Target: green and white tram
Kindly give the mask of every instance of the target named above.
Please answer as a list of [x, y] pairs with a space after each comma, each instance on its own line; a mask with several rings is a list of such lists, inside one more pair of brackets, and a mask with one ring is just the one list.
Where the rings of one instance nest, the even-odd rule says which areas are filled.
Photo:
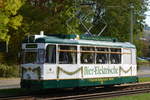
[[135, 46], [129, 43], [125, 42], [117, 42], [112, 39], [107, 38], [105, 39], [97, 36], [93, 37], [74, 35], [53, 35], [49, 36], [43, 35], [36, 35], [28, 38], [22, 45], [22, 53], [23, 59], [21, 66], [22, 70], [21, 87], [24, 88], [42, 89], [51, 88], [69, 88], [89, 86], [111, 85], [129, 83], [138, 82], [137, 74], [136, 55], [136, 50]]

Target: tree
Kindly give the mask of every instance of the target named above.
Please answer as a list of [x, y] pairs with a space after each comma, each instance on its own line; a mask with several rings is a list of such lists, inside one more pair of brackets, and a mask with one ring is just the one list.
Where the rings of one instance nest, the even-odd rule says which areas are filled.
[[[97, 9], [99, 13], [101, 13], [101, 18], [104, 19], [105, 20], [107, 24], [107, 29], [101, 34], [104, 36], [116, 37], [121, 41], [129, 41], [130, 25], [130, 19], [131, 13], [130, 15], [131, 9], [130, 7], [131, 3], [134, 5], [134, 34], [138, 34], [139, 32], [143, 31], [144, 23], [144, 12], [146, 11], [147, 1], [145, 0], [97, 0], [98, 7]], [[103, 24], [100, 20], [99, 24]], [[100, 18], [100, 17], [98, 17], [96, 18]]]
[[11, 33], [10, 29], [11, 30], [18, 30], [18, 26], [19, 27], [21, 26], [21, 22], [23, 18], [22, 16], [17, 13], [17, 12], [23, 4], [23, 0], [1, 0], [0, 5], [0, 39], [5, 41], [9, 41]]
[[[50, 33], [55, 34], [80, 34], [80, 32], [78, 29], [79, 25], [78, 24], [78, 20], [74, 18], [75, 16], [75, 10], [74, 4], [72, 0], [51, 0], [51, 2], [48, 0], [43, 1], [41, 6], [40, 2], [42, 2], [38, 0], [32, 1], [34, 0], [29, 0], [22, 8], [20, 12], [23, 17], [24, 17], [23, 24], [25, 25], [24, 30], [25, 28], [25, 34], [36, 34], [40, 32], [42, 30], [46, 31], [44, 32], [50, 34]], [[70, 18], [74, 19], [71, 21], [69, 21]], [[70, 26], [72, 27], [67, 27]], [[71, 28], [73, 29], [70, 29]]]
[[[19, 13], [18, 15], [18, 11], [24, 3], [24, 0], [0, 0], [0, 41], [4, 41], [3, 42], [5, 41], [8, 45], [8, 41], [10, 45], [11, 44], [13, 43], [11, 42], [14, 42], [15, 47], [14, 45], [13, 49], [11, 47], [10, 51], [12, 50], [14, 50], [15, 51], [17, 47], [17, 44], [15, 44], [16, 42], [14, 41], [9, 41], [13, 39], [11, 38], [14, 38], [14, 40], [18, 40], [16, 39], [15, 39], [16, 38], [12, 36], [15, 34], [19, 35], [17, 34], [21, 34], [19, 33], [18, 32], [19, 28], [21, 25], [23, 18]], [[9, 59], [8, 55], [10, 55], [10, 52], [8, 53], [3, 52], [1, 53], [0, 54], [0, 58], [2, 58], [0, 62], [0, 63], [4, 63], [7, 62], [8, 64], [8, 57]], [[12, 54], [15, 54], [15, 52], [12, 52]], [[0, 47], [3, 48], [5, 47]], [[16, 57], [15, 55], [14, 57]]]
[[[17, 52], [19, 52], [19, 48], [21, 41], [26, 35], [37, 34], [42, 30], [47, 34], [81, 34], [85, 32], [85, 27], [83, 30], [83, 26], [80, 21], [84, 16], [88, 15], [88, 19], [83, 21], [86, 26], [88, 27], [93, 26], [91, 30], [92, 33], [96, 35], [101, 31], [106, 24], [107, 22], [107, 27], [103, 32], [101, 35], [102, 36], [116, 37], [121, 41], [128, 41], [129, 39], [130, 25], [130, 11], [131, 11], [130, 7], [131, 1], [133, 1], [132, 2], [134, 6], [134, 35], [136, 38], [136, 35], [142, 32], [144, 21], [143, 13], [146, 11], [146, 5], [147, 5], [146, 1], [140, 0], [76, 0], [76, 4], [75, 5], [75, 0], [26, 0], [25, 4], [22, 6], [20, 6], [24, 3], [20, 2], [20, 4], [21, 4], [17, 10], [17, 14], [12, 14], [8, 17], [6, 17], [4, 22], [5, 22], [7, 27], [0, 29], [6, 29], [7, 36], [13, 36], [10, 40], [10, 44], [11, 51], [12, 57], [17, 55]], [[14, 18], [14, 16], [20, 16], [17, 20], [19, 24], [15, 25], [14, 24], [10, 24], [10, 17]], [[85, 2], [95, 2], [94, 6], [84, 6], [80, 7], [80, 3], [84, 1]], [[18, 31], [17, 29], [21, 24], [21, 27]], [[18, 2], [21, 0], [12, 0]], [[140, 51], [140, 49], [142, 47], [138, 47]], [[91, 7], [93, 7], [92, 11]], [[89, 14], [90, 11], [90, 15], [87, 14]], [[17, 38], [19, 39], [14, 39]]]

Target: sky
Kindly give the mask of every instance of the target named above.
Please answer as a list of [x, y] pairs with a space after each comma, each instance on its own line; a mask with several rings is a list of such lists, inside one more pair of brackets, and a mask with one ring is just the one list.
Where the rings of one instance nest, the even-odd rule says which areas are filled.
[[144, 14], [146, 14], [146, 18], [145, 21], [148, 26], [150, 26], [150, 0], [149, 0], [149, 4], [148, 8], [149, 10]]
[[150, 26], [150, 11], [149, 11], [147, 12], [146, 13], [146, 17], [145, 21], [148, 26]]

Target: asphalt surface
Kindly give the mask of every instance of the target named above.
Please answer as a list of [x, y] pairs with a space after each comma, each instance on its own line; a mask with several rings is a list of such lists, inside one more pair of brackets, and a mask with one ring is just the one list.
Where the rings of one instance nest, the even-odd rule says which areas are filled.
[[0, 89], [4, 89], [13, 88], [20, 88], [20, 78], [10, 78], [8, 79], [0, 79]]
[[150, 77], [150, 65], [146, 65], [148, 66], [140, 66], [138, 70], [138, 74], [137, 72], [138, 77]]
[[[20, 78], [10, 78], [8, 79], [0, 79], [0, 89], [4, 89], [13, 88], [20, 88]], [[148, 66], [146, 67], [141, 67], [138, 71], [138, 77], [150, 77], [150, 67]]]

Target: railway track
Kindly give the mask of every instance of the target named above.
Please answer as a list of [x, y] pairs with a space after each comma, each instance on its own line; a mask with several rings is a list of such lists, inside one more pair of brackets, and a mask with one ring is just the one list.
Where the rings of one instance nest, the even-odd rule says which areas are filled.
[[51, 100], [71, 100], [69, 99], [76, 100], [83, 100], [92, 99], [101, 98], [105, 98], [119, 96], [128, 95], [141, 93], [145, 93], [150, 92], [150, 88], [146, 89], [148, 88], [143, 88], [145, 89], [139, 89], [122, 91], [116, 91], [110, 92], [100, 93], [88, 94], [82, 95], [70, 96], [62, 97], [58, 97], [48, 98]]
[[[22, 95], [0, 97], [0, 100], [42, 100], [40, 99], [45, 100], [71, 100], [69, 99], [76, 100], [83, 100], [88, 99], [105, 98], [118, 96], [129, 95], [142, 93], [146, 93], [150, 92], [150, 83], [140, 83], [136, 84], [131, 84], [119, 86], [115, 86], [117, 87], [111, 89], [109, 88], [110, 89], [104, 88], [98, 88], [94, 90], [90, 91], [81, 91], [83, 92], [79, 91], [78, 93], [74, 91], [69, 91], [69, 90], [65, 93], [61, 91], [60, 93], [54, 92], [56, 93], [50, 94], [52, 93], [45, 93], [47, 94], [41, 93], [43, 94], [37, 93], [39, 94]], [[103, 92], [104, 91], [106, 92]]]
[[0, 100], [35, 100], [36, 98], [31, 96], [27, 96], [26, 94], [26, 96], [22, 96], [18, 95], [19, 96], [10, 96], [4, 97], [0, 97]]

